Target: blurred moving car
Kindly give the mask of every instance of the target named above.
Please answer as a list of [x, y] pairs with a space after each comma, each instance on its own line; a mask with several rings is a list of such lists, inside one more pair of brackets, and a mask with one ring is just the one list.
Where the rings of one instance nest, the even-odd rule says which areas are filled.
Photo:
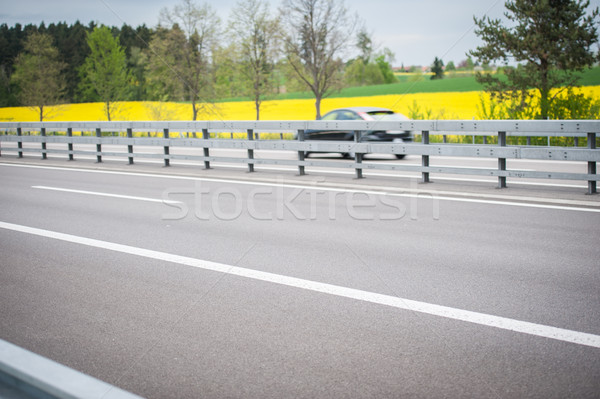
[[[406, 121], [410, 119], [405, 116], [385, 108], [369, 107], [351, 107], [332, 110], [320, 118], [320, 120], [329, 121], [348, 121], [352, 120], [365, 121]], [[361, 135], [360, 142], [413, 142], [413, 135], [411, 131], [397, 131], [375, 130], [361, 131]], [[354, 131], [324, 130], [306, 130], [304, 136], [305, 140], [354, 141]], [[396, 158], [400, 159], [404, 158], [405, 154], [395, 154]], [[354, 155], [349, 153], [341, 153], [345, 157], [349, 157]], [[311, 152], [306, 152], [304, 156], [308, 156]]]

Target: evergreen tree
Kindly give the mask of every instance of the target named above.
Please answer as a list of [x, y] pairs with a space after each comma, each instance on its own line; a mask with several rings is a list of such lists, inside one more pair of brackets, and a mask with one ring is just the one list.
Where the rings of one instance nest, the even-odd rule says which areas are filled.
[[[499, 19], [492, 20], [488, 16], [481, 19], [474, 18], [477, 27], [476, 32], [486, 44], [469, 53], [485, 65], [497, 60], [503, 61], [507, 65], [504, 69], [507, 80], [494, 75], [478, 73], [477, 80], [484, 85], [494, 98], [501, 101], [508, 100], [522, 108], [526, 107], [531, 101], [529, 89], [535, 89], [539, 98], [540, 108], [539, 117], [546, 120], [552, 99], [551, 89], [563, 86], [569, 87], [574, 85], [580, 76], [576, 73], [594, 64], [599, 58], [592, 50], [592, 45], [598, 41], [597, 26], [598, 8], [586, 16], [586, 9], [589, 5], [589, 0], [515, 0], [506, 2], [507, 11], [505, 15], [513, 26], [509, 27], [503, 26]], [[509, 59], [519, 63], [518, 67], [508, 67]]]
[[23, 47], [25, 35], [20, 24], [17, 24], [13, 27], [8, 27], [6, 23], [0, 26], [0, 106], [17, 106], [19, 103], [16, 93], [18, 88], [11, 78], [14, 68], [14, 63], [19, 53], [23, 52]]
[[437, 57], [435, 57], [431, 70], [433, 74], [431, 77], [432, 80], [439, 79], [443, 79], [444, 75], [444, 65], [442, 60]]
[[71, 25], [62, 22], [55, 25], [49, 25], [48, 29], [48, 33], [52, 35], [56, 46], [60, 54], [61, 59], [67, 63], [64, 73], [66, 81], [65, 101], [77, 101], [77, 93], [80, 80], [79, 71], [90, 52], [90, 48], [86, 40], [89, 29], [78, 21]]

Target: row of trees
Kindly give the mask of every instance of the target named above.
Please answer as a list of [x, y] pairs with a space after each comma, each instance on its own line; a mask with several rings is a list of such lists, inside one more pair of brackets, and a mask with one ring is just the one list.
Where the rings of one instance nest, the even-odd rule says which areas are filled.
[[[254, 100], [258, 120], [262, 101], [268, 96], [286, 90], [310, 90], [315, 96], [316, 115], [320, 116], [320, 100], [345, 85], [361, 85], [394, 82], [395, 78], [390, 65], [393, 55], [389, 50], [377, 54], [371, 37], [340, 1], [328, 0], [284, 0], [282, 7], [285, 11], [275, 15], [265, 0], [240, 0], [225, 25], [208, 4], [198, 4], [191, 0], [183, 0], [177, 6], [161, 11], [159, 25], [154, 29], [124, 25], [121, 29], [76, 23], [72, 25], [57, 24], [8, 28], [5, 24], [0, 27], [0, 106], [23, 105], [35, 106], [42, 121], [47, 106], [61, 101], [70, 102], [103, 101], [108, 120], [115, 117], [114, 101], [126, 100], [189, 101], [192, 108], [191, 116], [195, 120], [201, 111], [209, 111], [212, 103], [219, 98], [249, 97]], [[360, 55], [346, 63], [342, 61], [352, 48]]]
[[[69, 25], [65, 23], [51, 24], [47, 26], [43, 23], [38, 26], [34, 25], [28, 25], [24, 27], [17, 23], [14, 27], [9, 27], [5, 24], [0, 25], [0, 106], [12, 106], [19, 105], [20, 99], [18, 95], [21, 89], [11, 78], [16, 66], [17, 57], [22, 53], [32, 51], [26, 49], [26, 43], [29, 37], [36, 33], [44, 34], [50, 37], [50, 45], [57, 50], [59, 59], [64, 63], [61, 71], [66, 84], [63, 99], [69, 102], [86, 101], [78, 91], [79, 77], [79, 70], [90, 53], [90, 48], [87, 42], [87, 35], [97, 27], [93, 22], [86, 26], [78, 22]], [[119, 39], [119, 43], [125, 50], [130, 68], [136, 64], [137, 54], [146, 47], [151, 38], [153, 31], [144, 25], [134, 29], [128, 25], [124, 25], [121, 29], [111, 28], [112, 35]], [[36, 41], [39, 37], [30, 39]]]
[[[256, 119], [260, 119], [260, 105], [266, 96], [287, 89], [309, 89], [315, 97], [316, 116], [320, 116], [321, 100], [348, 83], [355, 85], [391, 82], [395, 80], [390, 65], [394, 55], [387, 51], [376, 53], [370, 36], [340, 2], [335, 0], [282, 0], [282, 11], [274, 16], [265, 0], [241, 0], [234, 9], [225, 27], [209, 5], [198, 5], [192, 0], [182, 0], [178, 6], [162, 10], [157, 29], [124, 27], [120, 29], [91, 25], [85, 27], [79, 23], [9, 29], [5, 24], [0, 27], [0, 105], [10, 105], [16, 101], [36, 107], [42, 121], [46, 106], [62, 101], [104, 101], [108, 120], [115, 116], [111, 103], [120, 100], [190, 101], [194, 121], [202, 109], [218, 98], [244, 96], [253, 98], [256, 108]], [[591, 47], [598, 42], [598, 9], [586, 14], [590, 0], [515, 0], [506, 2], [506, 17], [513, 26], [504, 27], [501, 20], [475, 19], [476, 31], [485, 44], [468, 53], [481, 65], [503, 62], [502, 74], [477, 74], [478, 79], [511, 116], [548, 118], [561, 93], [551, 90], [560, 86], [568, 94], [579, 79], [577, 73], [598, 61], [600, 57]], [[443, 62], [437, 56], [432, 67], [435, 79], [443, 77]], [[346, 63], [342, 61], [353, 43], [359, 56]]]

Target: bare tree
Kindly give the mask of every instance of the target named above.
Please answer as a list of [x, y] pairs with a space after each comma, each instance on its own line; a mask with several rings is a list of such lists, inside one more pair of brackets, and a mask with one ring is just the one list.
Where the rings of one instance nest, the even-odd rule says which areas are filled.
[[357, 24], [357, 18], [350, 18], [342, 0], [284, 0], [281, 12], [283, 22], [289, 33], [284, 39], [287, 61], [301, 80], [305, 83], [315, 96], [316, 117], [321, 118], [321, 100], [341, 87], [343, 63], [341, 59], [344, 51], [352, 41], [353, 32]]
[[[185, 34], [184, 48], [181, 52], [181, 56], [170, 60], [173, 64], [167, 66], [182, 83], [186, 99], [192, 103], [193, 120], [196, 120], [202, 104], [208, 102], [213, 96], [213, 84], [211, 65], [212, 52], [217, 44], [217, 39], [219, 35], [220, 21], [215, 12], [208, 4], [198, 5], [193, 0], [184, 0], [179, 4], [174, 6], [172, 10], [165, 9], [161, 10], [160, 21], [172, 28], [178, 27]], [[156, 58], [167, 59], [167, 55], [158, 54]], [[170, 49], [178, 51], [182, 49]], [[169, 49], [165, 49], [168, 53]]]
[[242, 66], [241, 71], [248, 85], [248, 91], [255, 103], [256, 113], [256, 119], [260, 120], [260, 106], [265, 95], [273, 90], [273, 72], [278, 50], [279, 26], [278, 20], [270, 17], [268, 3], [261, 0], [243, 0], [238, 2], [232, 13], [229, 25], [229, 30], [234, 38], [234, 42], [239, 46]]

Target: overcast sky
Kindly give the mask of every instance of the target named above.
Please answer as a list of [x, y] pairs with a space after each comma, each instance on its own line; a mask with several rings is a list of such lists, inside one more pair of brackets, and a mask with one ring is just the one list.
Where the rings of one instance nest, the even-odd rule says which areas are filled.
[[[430, 65], [436, 55], [446, 63], [453, 61], [457, 64], [466, 58], [466, 52], [481, 43], [473, 31], [473, 16], [481, 17], [486, 14], [493, 18], [501, 18], [504, 12], [504, 0], [344, 0], [348, 10], [360, 16], [380, 49], [389, 48], [396, 56], [395, 66], [406, 65]], [[91, 21], [111, 26], [121, 26], [124, 22], [135, 27], [144, 23], [150, 27], [156, 27], [160, 10], [165, 7], [172, 8], [180, 0], [2, 0], [0, 11], [0, 22], [13, 27], [16, 23], [27, 24], [62, 22], [72, 23], [78, 20], [86, 25]], [[231, 8], [235, 6], [238, 0], [206, 0], [217, 12], [224, 22], [228, 19]], [[272, 11], [276, 11], [280, 6], [281, 0], [270, 0]], [[600, 0], [592, 0], [590, 9], [600, 6]], [[205, 1], [197, 0], [199, 4]]]

